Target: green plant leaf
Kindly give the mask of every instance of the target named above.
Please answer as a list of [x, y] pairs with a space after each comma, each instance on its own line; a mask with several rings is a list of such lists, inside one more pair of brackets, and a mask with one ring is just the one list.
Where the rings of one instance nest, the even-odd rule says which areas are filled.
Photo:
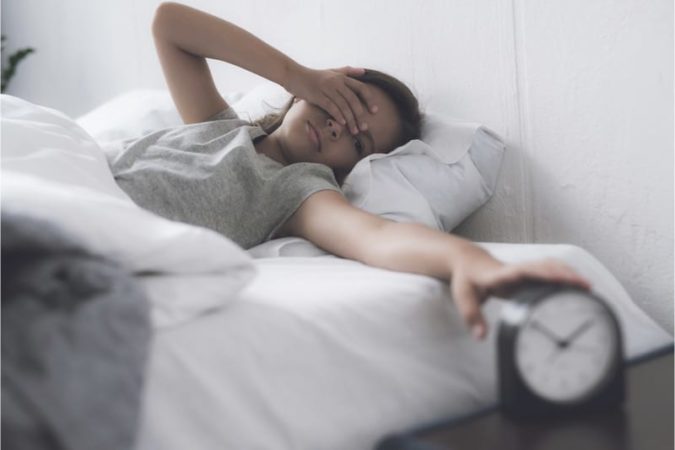
[[[5, 92], [8, 86], [9, 82], [15, 74], [18, 64], [31, 53], [35, 52], [34, 48], [29, 47], [20, 49], [9, 56], [7, 65], [3, 69], [1, 75], [1, 81], [0, 92]], [[4, 58], [4, 43], [7, 38], [4, 34], [1, 36], [2, 48], [1, 46], [3, 60]]]

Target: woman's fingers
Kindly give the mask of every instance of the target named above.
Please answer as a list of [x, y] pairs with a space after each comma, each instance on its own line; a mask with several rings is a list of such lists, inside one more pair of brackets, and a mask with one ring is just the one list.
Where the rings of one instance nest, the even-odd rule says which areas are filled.
[[368, 84], [348, 76], [357, 76], [365, 74], [365, 68], [358, 68], [347, 66], [337, 69], [332, 69], [347, 75], [344, 80], [344, 84], [350, 89], [340, 91], [350, 104], [352, 112], [355, 118], [357, 126], [361, 127], [362, 122], [367, 124], [367, 112], [373, 114], [377, 112], [378, 108], [375, 103], [371, 88]]
[[375, 111], [371, 88], [348, 75], [358, 76], [363, 74], [365, 69], [346, 66], [341, 68], [324, 70], [303, 69], [297, 72], [287, 88], [292, 94], [322, 108], [339, 123], [347, 126], [351, 133], [357, 134], [360, 127], [364, 132], [368, 126], [367, 115], [368, 111], [363, 106], [370, 107], [374, 114]]
[[346, 118], [349, 129], [353, 134], [357, 134], [359, 130], [364, 131], [367, 129], [367, 123], [366, 112], [360, 99], [348, 84], [350, 77], [342, 77], [341, 84], [335, 87], [335, 101], [340, 108], [344, 117]]
[[506, 298], [511, 295], [527, 281], [540, 281], [572, 285], [587, 290], [591, 288], [590, 283], [570, 267], [554, 258], [507, 265], [492, 269], [474, 268], [465, 273], [461, 271], [453, 275], [453, 280], [451, 286], [453, 298], [463, 319], [476, 339], [481, 339], [487, 334], [487, 325], [481, 311], [481, 304], [491, 296]]
[[[341, 89], [340, 93], [347, 102], [348, 102], [350, 109], [349, 113], [353, 116], [353, 124], [356, 129], [357, 134], [359, 129], [364, 132], [368, 128], [365, 115], [367, 114], [360, 100], [354, 93], [351, 89], [344, 87], [346, 88]], [[354, 128], [350, 128], [354, 133]]]
[[375, 100], [371, 92], [370, 87], [366, 84], [357, 80], [350, 78], [346, 78], [346, 84], [351, 88], [353, 92], [357, 93], [361, 100], [366, 106], [369, 111], [373, 114], [377, 112], [378, 108], [375, 103]]
[[357, 134], [359, 131], [358, 120], [353, 109], [353, 105], [349, 102], [344, 92], [345, 88], [338, 88], [335, 96], [335, 100], [341, 110], [342, 114], [346, 119], [348, 130], [353, 134]]
[[468, 280], [464, 280], [459, 275], [452, 284], [452, 294], [458, 309], [463, 320], [471, 330], [471, 332], [476, 339], [482, 339], [487, 333], [487, 325], [480, 308], [482, 300], [472, 284]]
[[513, 293], [522, 283], [529, 280], [568, 284], [588, 290], [591, 286], [589, 282], [578, 274], [568, 266], [562, 263], [552, 259], [545, 259], [529, 262], [504, 266], [493, 275], [491, 280], [486, 284], [486, 289], [489, 295], [493, 295], [501, 297], [507, 297]]
[[[363, 130], [367, 129], [367, 123], [363, 117], [365, 112], [358, 98], [347, 88], [338, 88], [330, 91], [330, 100], [333, 104], [334, 108], [340, 112], [340, 115], [330, 114], [344, 125], [346, 124], [349, 130], [353, 134], [357, 134], [360, 128]], [[345, 122], [340, 121], [340, 118], [344, 118]], [[365, 128], [360, 126], [365, 124]], [[330, 113], [332, 110], [326, 110]]]
[[351, 106], [343, 92], [349, 90], [344, 87], [344, 83], [341, 79], [348, 78], [341, 75], [339, 76], [334, 76], [325, 79], [321, 86], [320, 90], [326, 100], [319, 105], [325, 110], [337, 121], [343, 125], [347, 126], [350, 132], [354, 134], [358, 133], [357, 120], [354, 114], [352, 104]]
[[579, 287], [585, 289], [590, 289], [590, 282], [580, 275], [569, 266], [557, 260], [548, 258], [539, 262], [534, 262], [530, 265], [530, 269], [534, 275], [540, 277], [542, 280], [567, 284]]
[[346, 120], [343, 115], [341, 111], [332, 99], [326, 95], [324, 95], [323, 99], [319, 102], [319, 106], [331, 115], [336, 120], [342, 124], [346, 124]]
[[365, 72], [365, 68], [356, 67], [348, 66], [343, 66], [343, 67], [331, 69], [332, 70], [340, 72], [347, 75], [351, 75], [356, 76], [363, 75]]
[[317, 104], [333, 117], [337, 122], [347, 126], [351, 134], [357, 134], [360, 130], [365, 131], [368, 127], [368, 107], [373, 114], [377, 109], [374, 103], [370, 87], [366, 84], [349, 77], [362, 75], [366, 69], [346, 66], [341, 68], [322, 70], [307, 70], [304, 75], [305, 81], [297, 86], [293, 92], [295, 96], [303, 97], [311, 103]]

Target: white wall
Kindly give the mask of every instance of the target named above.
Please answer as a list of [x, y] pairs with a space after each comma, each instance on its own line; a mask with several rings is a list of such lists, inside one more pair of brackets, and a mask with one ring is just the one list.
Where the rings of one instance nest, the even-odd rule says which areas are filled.
[[[185, 0], [190, 5], [201, 8], [244, 27], [303, 64], [319, 68], [358, 64], [390, 72], [411, 85], [425, 107], [485, 124], [504, 136], [509, 147], [498, 191], [490, 203], [464, 223], [457, 232], [478, 241], [569, 243], [584, 247], [612, 270], [636, 301], [672, 334], [673, 322], [673, 1], [606, 0], [396, 1], [291, 1], [255, 0], [244, 2]], [[120, 92], [139, 87], [165, 87], [149, 31], [156, 0], [2, 0], [2, 32], [10, 37], [9, 50], [30, 45], [39, 49], [21, 65], [8, 93], [78, 116]], [[262, 81], [259, 77], [218, 61], [210, 63], [221, 90], [246, 90]]]

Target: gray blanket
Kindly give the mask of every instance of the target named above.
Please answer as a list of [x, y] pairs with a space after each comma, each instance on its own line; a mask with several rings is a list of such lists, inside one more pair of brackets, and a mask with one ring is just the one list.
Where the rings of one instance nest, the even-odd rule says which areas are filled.
[[132, 277], [112, 261], [89, 252], [74, 238], [65, 234], [53, 225], [3, 210], [2, 215], [2, 368], [2, 447], [15, 450], [34, 449], [122, 450], [132, 448], [137, 428], [146, 359], [150, 341], [148, 304], [141, 289]]

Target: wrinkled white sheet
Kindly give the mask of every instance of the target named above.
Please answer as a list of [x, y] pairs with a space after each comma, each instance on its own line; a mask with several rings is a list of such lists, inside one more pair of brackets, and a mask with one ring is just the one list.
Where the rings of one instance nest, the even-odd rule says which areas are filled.
[[[491, 299], [483, 308], [491, 327], [488, 339], [479, 343], [470, 338], [450, 298], [447, 284], [427, 276], [388, 271], [331, 256], [266, 258], [254, 260], [260, 274], [229, 307], [179, 327], [163, 330], [156, 335], [148, 372], [137, 450], [220, 449], [310, 449], [314, 450], [371, 449], [385, 435], [451, 416], [464, 415], [496, 402], [495, 325], [503, 300]], [[671, 338], [634, 304], [622, 287], [600, 262], [580, 248], [567, 245], [482, 244], [500, 260], [513, 262], [544, 257], [559, 257], [592, 281], [594, 291], [608, 300], [617, 313], [624, 332], [626, 357], [633, 357], [673, 342]]]
[[[163, 288], [150, 283], [145, 287], [157, 292], [151, 296], [153, 323], [157, 326], [174, 325], [226, 304], [256, 275], [251, 256], [232, 241], [210, 230], [167, 220], [142, 209], [133, 203], [116, 184], [100, 147], [79, 125], [59, 111], [42, 107], [9, 95], [2, 95], [2, 208], [50, 221], [82, 241], [88, 248], [117, 262], [130, 272], [163, 274], [166, 281]], [[186, 280], [197, 279], [202, 287], [191, 295], [172, 297], [157, 295], [174, 283], [181, 284]]]

